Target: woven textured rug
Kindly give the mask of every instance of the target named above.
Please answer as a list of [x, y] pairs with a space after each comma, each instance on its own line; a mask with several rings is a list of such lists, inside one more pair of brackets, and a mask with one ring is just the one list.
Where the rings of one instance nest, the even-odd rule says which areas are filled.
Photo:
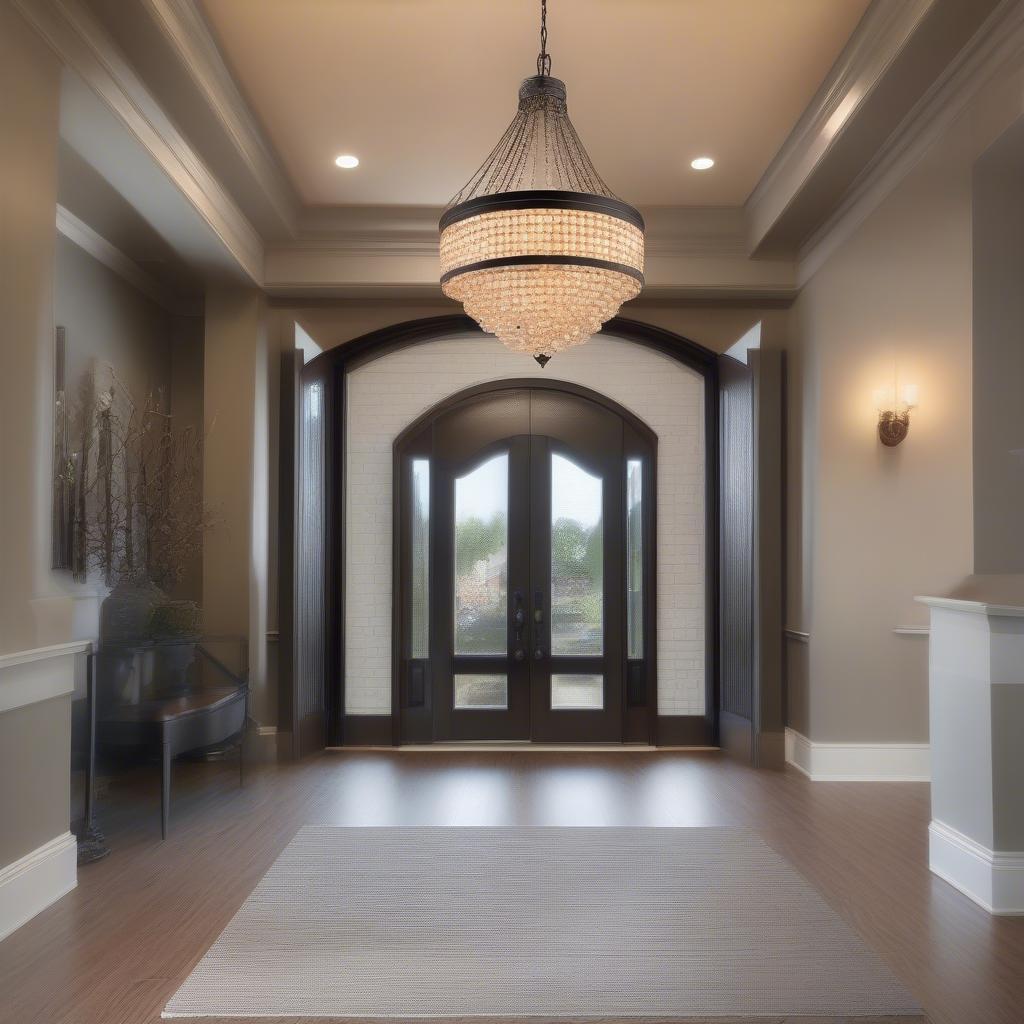
[[301, 829], [169, 1003], [163, 1017], [511, 1018], [690, 1019], [706, 1017], [858, 1017], [919, 1014], [919, 1007], [895, 977], [791, 867], [751, 831], [734, 828], [345, 828], [314, 826]]

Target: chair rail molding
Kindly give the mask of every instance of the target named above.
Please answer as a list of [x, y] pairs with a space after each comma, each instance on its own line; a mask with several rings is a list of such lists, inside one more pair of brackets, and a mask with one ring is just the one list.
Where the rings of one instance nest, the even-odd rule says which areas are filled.
[[787, 727], [785, 737], [786, 761], [815, 782], [847, 781], [852, 782], [927, 782], [930, 778], [930, 762], [929, 743], [814, 742], [796, 730]]
[[0, 869], [0, 941], [76, 887], [77, 883], [77, 843], [71, 832], [65, 832], [8, 865]]
[[71, 694], [75, 687], [76, 657], [92, 651], [92, 641], [83, 640], [0, 655], [0, 714], [35, 703]]

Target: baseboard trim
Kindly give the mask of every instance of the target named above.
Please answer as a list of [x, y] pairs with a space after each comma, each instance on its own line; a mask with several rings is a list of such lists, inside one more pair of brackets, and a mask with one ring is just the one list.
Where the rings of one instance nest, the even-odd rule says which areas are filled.
[[656, 745], [676, 747], [708, 747], [716, 744], [712, 726], [709, 720], [701, 715], [658, 715], [656, 729]]
[[942, 821], [934, 820], [929, 824], [929, 867], [932, 872], [957, 889], [992, 915], [1015, 916], [1024, 915], [1024, 852], [999, 852], [990, 850]]
[[[714, 745], [713, 728], [705, 716], [659, 715], [657, 719], [657, 745], [675, 747], [708, 747]], [[342, 746], [392, 746], [392, 717], [385, 715], [358, 715], [346, 714], [343, 721]]]
[[342, 746], [392, 746], [392, 717], [388, 715], [362, 715], [346, 714], [343, 719], [342, 736]]
[[814, 781], [926, 782], [930, 780], [930, 753], [928, 744], [912, 743], [816, 743], [795, 730], [787, 727], [785, 737], [785, 760]]
[[0, 870], [0, 941], [5, 938], [74, 888], [77, 883], [77, 847], [75, 837], [67, 831], [39, 847]]

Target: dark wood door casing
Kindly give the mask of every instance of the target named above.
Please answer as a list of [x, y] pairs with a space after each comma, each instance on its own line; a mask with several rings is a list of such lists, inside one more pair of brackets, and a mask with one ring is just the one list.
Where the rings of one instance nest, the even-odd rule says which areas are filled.
[[[395, 501], [394, 585], [396, 594], [393, 651], [393, 719], [397, 742], [423, 742], [435, 739], [531, 739], [543, 741], [652, 741], [656, 719], [654, 546], [656, 437], [643, 422], [605, 397], [565, 382], [528, 379], [497, 382], [454, 395], [414, 423], [396, 440], [394, 465]], [[499, 672], [495, 657], [453, 656], [452, 481], [498, 452], [509, 454], [508, 657], [500, 662], [509, 679], [508, 712], [453, 710], [452, 672]], [[600, 655], [571, 656], [551, 652], [551, 455], [561, 453], [602, 482], [602, 551], [603, 647]], [[431, 602], [429, 659], [411, 659], [409, 646], [410, 508], [411, 459], [431, 458]], [[645, 577], [644, 656], [628, 665], [625, 655], [625, 475], [627, 458], [644, 459]], [[601, 674], [604, 684], [602, 710], [553, 710], [549, 702], [551, 674], [557, 672]], [[524, 659], [513, 658], [516, 635], [513, 595], [519, 593], [527, 623], [519, 632]]]
[[[330, 410], [325, 501], [332, 530], [322, 556], [328, 587], [325, 604], [324, 694], [321, 701], [326, 715], [327, 741], [330, 745], [400, 743], [398, 716], [365, 717], [345, 715], [345, 519], [344, 496], [346, 484], [345, 445], [345, 387], [348, 372], [398, 350], [443, 338], [480, 336], [481, 328], [468, 316], [457, 314], [399, 322], [330, 348], [305, 366], [303, 379], [317, 378], [324, 384], [326, 405]], [[627, 707], [628, 733], [652, 737], [657, 744], [718, 743], [719, 676], [719, 584], [718, 580], [719, 532], [719, 404], [718, 355], [678, 334], [647, 323], [618, 316], [606, 324], [601, 333], [619, 342], [650, 348], [698, 373], [704, 381], [706, 576], [706, 638], [705, 711], [703, 719], [657, 716], [656, 699], [641, 707]], [[399, 707], [399, 680], [393, 679], [392, 709]], [[625, 414], [627, 439], [640, 422]], [[644, 688], [642, 678], [629, 683], [636, 695]], [[283, 621], [281, 631], [300, 629], [297, 622]], [[541, 388], [550, 382], [531, 378], [529, 385]], [[655, 673], [653, 650], [647, 662], [648, 672]], [[653, 616], [655, 594], [646, 613]], [[401, 487], [396, 466], [395, 493]], [[417, 709], [421, 721], [429, 707]], [[398, 663], [398, 651], [393, 650], [392, 664]], [[295, 537], [298, 563], [300, 539]], [[655, 543], [654, 523], [649, 535]], [[412, 740], [415, 730], [404, 732]]]

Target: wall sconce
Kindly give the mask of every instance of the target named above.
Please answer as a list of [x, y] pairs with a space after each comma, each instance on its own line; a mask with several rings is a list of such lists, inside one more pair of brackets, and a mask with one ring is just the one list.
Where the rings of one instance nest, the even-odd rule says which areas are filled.
[[908, 434], [910, 410], [918, 406], [919, 390], [917, 385], [903, 385], [899, 387], [877, 389], [874, 393], [875, 404], [879, 414], [878, 426], [879, 438], [884, 446], [893, 447], [901, 443]]

